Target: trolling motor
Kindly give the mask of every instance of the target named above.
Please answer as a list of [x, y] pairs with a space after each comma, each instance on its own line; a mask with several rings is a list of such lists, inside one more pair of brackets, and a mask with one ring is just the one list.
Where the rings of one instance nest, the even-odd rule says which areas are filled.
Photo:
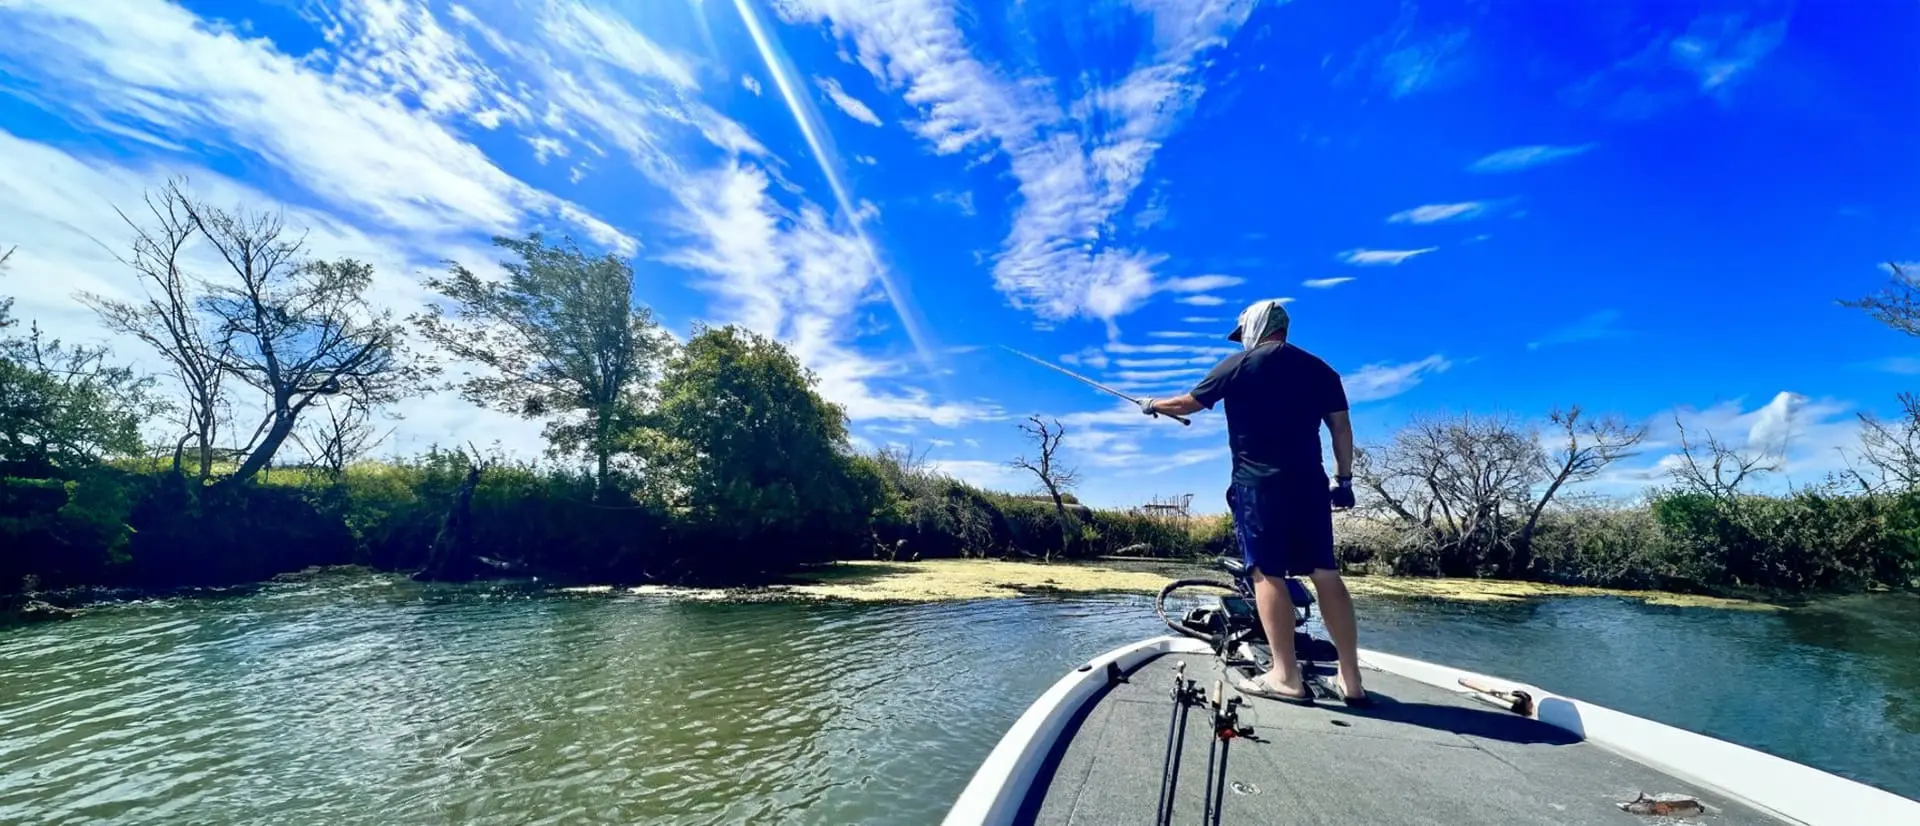
[[[1155, 609], [1164, 622], [1177, 633], [1207, 642], [1227, 666], [1263, 670], [1250, 653], [1255, 645], [1267, 647], [1269, 642], [1260, 621], [1250, 572], [1242, 560], [1230, 557], [1220, 557], [1215, 560], [1232, 578], [1231, 582], [1201, 578], [1179, 579], [1164, 586], [1155, 601]], [[1313, 614], [1314, 599], [1299, 578], [1285, 577], [1284, 582], [1294, 607], [1294, 639], [1296, 656], [1304, 665], [1337, 660], [1337, 651], [1329, 640], [1312, 636], [1304, 629]], [[1192, 608], [1176, 618], [1167, 614], [1165, 603], [1170, 593], [1189, 588], [1204, 588], [1224, 592], [1215, 604]]]

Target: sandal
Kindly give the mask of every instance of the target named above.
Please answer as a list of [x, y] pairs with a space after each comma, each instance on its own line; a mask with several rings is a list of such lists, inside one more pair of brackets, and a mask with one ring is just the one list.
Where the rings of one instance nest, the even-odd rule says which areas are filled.
[[1236, 681], [1234, 688], [1244, 695], [1264, 698], [1304, 706], [1314, 706], [1313, 692], [1303, 685], [1303, 693], [1299, 695], [1287, 694], [1265, 681], [1263, 676]]

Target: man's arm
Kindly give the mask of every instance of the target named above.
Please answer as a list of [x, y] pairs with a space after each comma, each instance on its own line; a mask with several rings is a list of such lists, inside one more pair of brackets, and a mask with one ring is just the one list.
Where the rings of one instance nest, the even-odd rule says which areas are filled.
[[1161, 414], [1186, 415], [1199, 411], [1205, 407], [1189, 393], [1166, 399], [1147, 399], [1142, 411]]
[[1238, 356], [1230, 356], [1219, 363], [1188, 393], [1164, 399], [1141, 399], [1140, 404], [1143, 413], [1150, 415], [1159, 414], [1169, 414], [1183, 416], [1205, 409], [1209, 409], [1227, 395], [1228, 388], [1240, 362]]
[[1325, 418], [1330, 431], [1336, 464], [1336, 478], [1347, 479], [1352, 477], [1353, 443], [1352, 428], [1348, 411], [1343, 409], [1329, 413]]

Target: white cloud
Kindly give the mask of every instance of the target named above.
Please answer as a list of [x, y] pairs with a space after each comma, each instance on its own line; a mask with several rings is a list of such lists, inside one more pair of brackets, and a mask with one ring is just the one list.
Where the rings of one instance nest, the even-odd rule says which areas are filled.
[[1366, 365], [1342, 378], [1350, 404], [1389, 398], [1408, 391], [1432, 375], [1444, 372], [1452, 366], [1449, 360], [1436, 354], [1417, 361], [1397, 364], [1379, 363]]
[[1105, 369], [1109, 362], [1108, 357], [1098, 349], [1089, 347], [1077, 353], [1066, 354], [1061, 356], [1061, 361], [1068, 364], [1083, 365], [1096, 369]]
[[858, 154], [853, 157], [855, 161], [863, 165], [872, 166], [877, 165], [878, 161], [870, 155]]
[[789, 0], [777, 6], [788, 21], [830, 21], [836, 34], [852, 43], [859, 62], [881, 85], [898, 90], [920, 118], [907, 126], [941, 154], [984, 151], [1005, 153], [1020, 197], [1011, 229], [994, 261], [995, 285], [1016, 305], [1052, 322], [1081, 317], [1110, 321], [1137, 308], [1153, 294], [1153, 269], [1163, 258], [1121, 243], [1089, 246], [1129, 204], [1161, 142], [1185, 121], [1204, 91], [1200, 71], [1204, 56], [1225, 43], [1244, 23], [1254, 4], [1249, 0], [1140, 0], [1134, 8], [1152, 19], [1155, 45], [1150, 57], [1114, 86], [1097, 88], [1065, 109], [1051, 97], [1052, 86], [1037, 79], [1007, 77], [975, 57], [959, 24], [960, 12], [950, 0], [882, 4], [858, 0]]
[[1621, 313], [1612, 309], [1603, 309], [1594, 312], [1577, 321], [1557, 329], [1538, 340], [1528, 343], [1528, 349], [1539, 349], [1546, 346], [1581, 342], [1630, 335], [1629, 331], [1616, 327]]
[[1706, 96], [1726, 106], [1741, 83], [1758, 72], [1760, 65], [1784, 40], [1788, 23], [1787, 14], [1768, 21], [1756, 10], [1704, 13], [1692, 20], [1685, 32], [1655, 31], [1649, 40], [1606, 67], [1560, 90], [1565, 101], [1580, 108], [1595, 104], [1608, 118], [1643, 119], [1686, 105], [1699, 96]]
[[1428, 88], [1438, 88], [1460, 73], [1461, 62], [1452, 60], [1453, 56], [1462, 49], [1468, 38], [1469, 31], [1462, 29], [1409, 44], [1386, 55], [1381, 61], [1380, 78], [1388, 88], [1390, 96], [1396, 99], [1406, 97]]
[[977, 214], [974, 202], [974, 196], [971, 190], [956, 192], [943, 192], [937, 193], [933, 196], [935, 201], [951, 205], [957, 209], [963, 216], [972, 217]]
[[1399, 223], [1427, 224], [1456, 219], [1470, 219], [1481, 216], [1486, 210], [1486, 205], [1477, 201], [1470, 201], [1447, 204], [1429, 204], [1398, 212], [1388, 218], [1389, 223]]
[[1920, 358], [1908, 356], [1898, 356], [1877, 360], [1870, 365], [1873, 370], [1899, 375], [1920, 375]]
[[[525, 184], [499, 169], [478, 149], [437, 121], [430, 110], [411, 111], [385, 94], [369, 94], [366, 80], [344, 80], [281, 52], [263, 39], [243, 39], [231, 30], [206, 25], [185, 9], [153, 0], [106, 0], [84, 3], [20, 0], [0, 20], [0, 38], [11, 45], [0, 61], [9, 88], [31, 90], [31, 99], [91, 124], [111, 123], [170, 141], [189, 141], [255, 156], [336, 209], [394, 229], [438, 235], [480, 232], [517, 233], [531, 218], [558, 218], [581, 228], [596, 241], [631, 251], [634, 240], [573, 204]], [[456, 111], [469, 101], [443, 63], [454, 58], [439, 44], [418, 59], [442, 61], [421, 69], [410, 63], [390, 67], [390, 82], [431, 95], [443, 111]], [[395, 38], [395, 42], [421, 43], [421, 38]], [[428, 42], [444, 39], [438, 29]]]
[[1171, 279], [1165, 281], [1163, 285], [1168, 291], [1184, 293], [1194, 293], [1209, 292], [1236, 286], [1244, 283], [1246, 279], [1235, 276], [1213, 274]]
[[1158, 338], [1186, 339], [1197, 338], [1213, 338], [1216, 334], [1192, 331], [1156, 331], [1148, 333], [1149, 337]]
[[1210, 366], [1215, 364], [1219, 361], [1219, 357], [1210, 355], [1199, 356], [1134, 359], [1123, 358], [1114, 360], [1116, 366], [1129, 369], [1178, 367], [1193, 366]]
[[1199, 295], [1190, 295], [1175, 299], [1179, 303], [1192, 306], [1218, 306], [1226, 304], [1226, 300], [1217, 296], [1201, 294]]
[[[682, 165], [690, 153], [680, 143], [691, 135], [730, 154], [768, 154], [746, 129], [700, 100], [698, 81], [688, 60], [654, 42], [619, 14], [578, 0], [549, 0], [537, 10], [518, 9], [509, 23], [526, 37], [525, 43], [511, 41], [458, 5], [453, 16], [475, 32], [516, 71], [515, 84], [545, 127], [580, 141], [601, 158], [608, 155], [582, 132], [590, 129], [597, 137], [626, 152], [637, 168], [656, 183], [666, 183], [684, 171]], [[419, 2], [415, 0], [382, 0], [386, 2]]]
[[1495, 152], [1478, 159], [1468, 167], [1469, 171], [1481, 173], [1501, 173], [1518, 171], [1578, 156], [1592, 150], [1598, 144], [1588, 143], [1579, 145], [1534, 145], [1513, 147]]
[[1815, 484], [1847, 468], [1849, 456], [1858, 450], [1860, 425], [1852, 406], [1832, 399], [1816, 399], [1790, 391], [1780, 391], [1761, 407], [1747, 411], [1738, 399], [1703, 408], [1680, 407], [1660, 412], [1646, 421], [1648, 432], [1639, 461], [1616, 467], [1592, 485], [1604, 493], [1632, 495], [1648, 487], [1672, 484], [1671, 471], [1683, 465], [1676, 419], [1685, 426], [1687, 438], [1701, 461], [1710, 458], [1704, 447], [1709, 434], [1729, 449], [1778, 464], [1778, 469], [1749, 480], [1742, 488], [1756, 492], [1782, 492], [1791, 485]]
[[552, 157], [567, 157], [569, 152], [566, 146], [559, 140], [545, 136], [531, 136], [526, 139], [534, 150], [536, 161], [543, 165], [547, 164]]
[[1347, 252], [1341, 257], [1345, 263], [1362, 266], [1387, 265], [1398, 265], [1411, 258], [1436, 251], [1436, 246], [1411, 250], [1384, 250], [1358, 249]]
[[1228, 447], [1215, 447], [1184, 450], [1162, 457], [1158, 457], [1147, 470], [1147, 472], [1158, 472], [1191, 465], [1224, 460], [1231, 455]]
[[743, 88], [752, 94], [758, 96], [763, 95], [763, 88], [759, 81], [750, 74], [742, 74], [740, 78], [740, 83]]
[[[344, 0], [334, 8], [312, 7], [334, 52], [313, 55], [321, 60], [331, 57], [334, 81], [371, 94], [408, 95], [418, 101], [420, 109], [437, 117], [459, 116], [486, 129], [495, 129], [503, 123], [525, 123], [533, 117], [529, 108], [490, 67], [486, 65], [464, 41], [442, 26], [427, 7], [394, 0]], [[456, 7], [455, 18], [466, 10]]]
[[1188, 316], [1181, 319], [1183, 323], [1206, 324], [1225, 324], [1227, 320], [1213, 317], [1193, 316]]
[[1038, 480], [1026, 471], [1011, 468], [1004, 463], [980, 460], [963, 460], [937, 459], [928, 461], [929, 468], [934, 471], [983, 489], [1012, 492], [1025, 490], [1034, 485]]
[[1195, 379], [1206, 374], [1207, 370], [1205, 367], [1149, 371], [1144, 370], [1138, 371], [1128, 370], [1118, 371], [1112, 374], [1114, 378], [1121, 381], [1146, 383], [1175, 381], [1187, 379]]
[[578, 2], [557, 2], [549, 5], [541, 21], [545, 35], [564, 48], [625, 69], [637, 76], [661, 79], [679, 89], [692, 90], [698, 86], [688, 62], [659, 45], [638, 31], [624, 19], [604, 10]]
[[[900, 361], [871, 358], [854, 350], [852, 339], [860, 307], [881, 298], [879, 267], [856, 234], [836, 230], [822, 209], [804, 201], [795, 209], [782, 208], [769, 193], [770, 176], [758, 167], [736, 159], [710, 171], [689, 176], [674, 193], [683, 211], [673, 219], [692, 240], [688, 246], [662, 254], [662, 260], [708, 276], [695, 285], [717, 296], [716, 312], [724, 319], [785, 342], [797, 358], [817, 373], [822, 395], [845, 406], [849, 417], [856, 420], [923, 420], [946, 427], [1002, 415], [990, 406], [935, 401], [922, 389], [898, 385], [912, 370]], [[877, 388], [880, 383], [896, 384], [892, 391]]]
[[815, 77], [814, 82], [838, 109], [855, 120], [876, 127], [882, 126], [883, 122], [873, 110], [863, 102], [846, 92], [837, 79], [830, 77]]
[[1107, 352], [1121, 354], [1157, 354], [1186, 353], [1194, 355], [1214, 355], [1223, 356], [1238, 352], [1238, 348], [1230, 346], [1210, 346], [1167, 344], [1154, 344], [1138, 345], [1121, 342], [1110, 342], [1103, 347]]
[[1730, 87], [1751, 71], [1783, 41], [1787, 25], [1784, 19], [1750, 28], [1746, 26], [1745, 14], [1704, 15], [1695, 20], [1686, 34], [1671, 41], [1668, 50], [1674, 63], [1697, 77], [1700, 91], [1712, 93]]
[[1756, 413], [1747, 434], [1747, 444], [1765, 453], [1776, 455], [1784, 454], [1797, 435], [1805, 430], [1809, 399], [1804, 395], [1783, 391]]
[[1309, 279], [1302, 282], [1303, 286], [1316, 289], [1322, 289], [1334, 287], [1355, 280], [1353, 277], [1334, 277], [1332, 278]]
[[[1061, 423], [1071, 428], [1125, 427], [1144, 427], [1164, 425], [1163, 421], [1144, 415], [1139, 408], [1130, 404], [1123, 406], [1094, 412], [1074, 412], [1057, 417]], [[1089, 437], [1084, 435], [1078, 438], [1112, 439], [1110, 435]]]

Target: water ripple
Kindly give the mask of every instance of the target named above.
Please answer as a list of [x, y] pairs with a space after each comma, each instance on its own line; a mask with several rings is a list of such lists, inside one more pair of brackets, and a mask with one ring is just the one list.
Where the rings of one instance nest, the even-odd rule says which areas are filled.
[[[937, 605], [717, 604], [630, 598], [533, 598], [481, 588], [427, 588], [392, 578], [272, 586], [249, 596], [150, 602], [0, 636], [0, 823], [742, 823], [933, 822], [1010, 722], [1069, 665], [1157, 629], [1141, 598], [1023, 599]], [[1363, 622], [1371, 644], [1584, 691], [1600, 702], [1684, 704], [1700, 693], [1677, 669], [1747, 676], [1770, 668], [1844, 676], [1867, 691], [1920, 694], [1913, 683], [1887, 682], [1847, 650], [1781, 642], [1780, 620], [1760, 615], [1668, 614], [1622, 603], [1563, 601], [1516, 610], [1369, 602]], [[1812, 754], [1869, 744], [1881, 762], [1842, 757], [1838, 766], [1884, 784], [1915, 783], [1886, 760], [1920, 753], [1919, 737], [1857, 707], [1824, 707], [1782, 747]], [[1687, 724], [1735, 738], [1757, 736], [1755, 705], [1694, 701]], [[1873, 734], [1829, 744], [1805, 739], [1862, 727]]]

